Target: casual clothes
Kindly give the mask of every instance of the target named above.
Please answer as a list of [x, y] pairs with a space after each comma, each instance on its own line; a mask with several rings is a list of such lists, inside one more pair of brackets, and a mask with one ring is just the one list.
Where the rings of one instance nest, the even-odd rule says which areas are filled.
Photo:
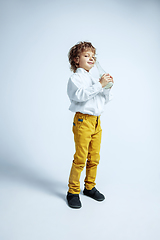
[[[100, 156], [100, 151], [101, 137], [102, 131], [100, 121], [100, 116], [104, 109], [104, 105], [109, 101], [110, 95], [110, 89], [104, 89], [98, 79], [93, 78], [90, 73], [82, 68], [78, 68], [76, 72], [70, 77], [68, 84], [67, 92], [69, 97], [71, 101], [70, 110], [76, 113], [74, 117], [73, 125], [73, 129], [75, 145], [75, 152], [69, 179], [69, 188], [68, 192], [74, 194], [80, 194], [80, 176], [83, 169], [86, 164], [86, 169], [85, 188], [89, 190], [93, 189], [96, 184], [95, 182], [97, 169], [97, 165], [99, 164]], [[86, 158], [87, 160], [87, 165], [86, 162]]]

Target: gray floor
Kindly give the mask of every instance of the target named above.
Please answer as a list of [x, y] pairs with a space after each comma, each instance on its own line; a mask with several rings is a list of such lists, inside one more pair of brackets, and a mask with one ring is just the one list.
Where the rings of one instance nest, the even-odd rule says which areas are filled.
[[[105, 201], [100, 203], [80, 194], [83, 207], [78, 210], [70, 209], [67, 205], [65, 198], [67, 188], [66, 175], [60, 179], [56, 173], [54, 179], [50, 175], [50, 171], [48, 175], [44, 175], [43, 171], [39, 171], [35, 168], [28, 168], [19, 164], [7, 165], [3, 163], [1, 166], [1, 174], [0, 189], [1, 195], [0, 202], [1, 224], [0, 237], [1, 240], [54, 240], [69, 239], [75, 237], [77, 240], [82, 239], [89, 239], [130, 240], [156, 240], [160, 239], [160, 232], [159, 228], [160, 220], [160, 195], [158, 186], [154, 186], [141, 184], [113, 183], [104, 183], [105, 176], [99, 176], [98, 185], [101, 187], [99, 188], [106, 196]], [[82, 178], [85, 175], [83, 171]]]

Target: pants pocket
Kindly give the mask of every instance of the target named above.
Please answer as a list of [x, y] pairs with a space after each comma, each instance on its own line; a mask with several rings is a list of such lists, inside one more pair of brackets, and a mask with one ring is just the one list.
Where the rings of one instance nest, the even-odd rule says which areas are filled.
[[73, 126], [72, 128], [73, 134], [76, 130], [77, 131], [80, 129], [84, 122], [84, 119], [80, 117], [75, 117], [73, 122]]

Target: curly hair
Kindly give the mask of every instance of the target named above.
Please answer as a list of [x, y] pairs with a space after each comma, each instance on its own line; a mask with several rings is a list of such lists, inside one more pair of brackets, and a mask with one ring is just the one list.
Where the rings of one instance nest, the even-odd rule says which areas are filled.
[[89, 49], [90, 50], [95, 54], [96, 54], [96, 48], [89, 42], [85, 42], [86, 41], [82, 42], [79, 42], [70, 49], [68, 55], [69, 61], [71, 66], [70, 67], [71, 71], [76, 72], [77, 67], [78, 69], [78, 65], [75, 61], [76, 58], [80, 57], [80, 54], [85, 51]]

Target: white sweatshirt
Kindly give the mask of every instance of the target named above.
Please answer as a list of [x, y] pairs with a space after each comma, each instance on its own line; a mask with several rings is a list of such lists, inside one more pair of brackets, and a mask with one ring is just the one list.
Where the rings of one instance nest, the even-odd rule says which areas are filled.
[[80, 112], [84, 114], [88, 114], [98, 116], [104, 111], [104, 106], [109, 100], [110, 102], [110, 89], [104, 89], [99, 81], [99, 79], [93, 78], [89, 72], [82, 68], [78, 68], [76, 71], [69, 79], [67, 87], [67, 93], [70, 99], [71, 103], [69, 110], [73, 112]]

